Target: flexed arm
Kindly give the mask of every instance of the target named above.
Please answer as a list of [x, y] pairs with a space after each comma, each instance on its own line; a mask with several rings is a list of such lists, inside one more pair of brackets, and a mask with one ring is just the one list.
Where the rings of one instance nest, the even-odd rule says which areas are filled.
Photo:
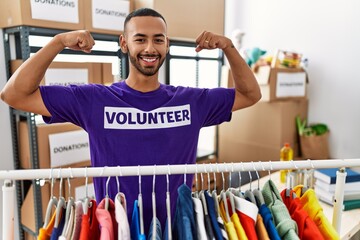
[[253, 73], [246, 63], [240, 55], [230, 39], [224, 36], [215, 34], [210, 32], [205, 31], [200, 34], [196, 40], [197, 45], [196, 51], [198, 52], [204, 49], [214, 49], [218, 48], [222, 50], [229, 62], [234, 81], [236, 93], [234, 103], [232, 109], [234, 111], [253, 105], [261, 99], [261, 94], [259, 86], [255, 77]]
[[39, 114], [46, 116], [51, 116], [51, 115], [45, 106], [42, 99], [39, 88], [40, 83], [46, 71], [51, 63], [58, 53], [62, 51], [66, 47], [71, 49], [89, 53], [94, 45], [94, 40], [88, 31], [73, 31], [71, 32], [62, 33], [57, 35], [46, 45], [22, 64], [11, 77], [1, 92], [1, 99], [9, 105], [16, 109], [22, 110]]

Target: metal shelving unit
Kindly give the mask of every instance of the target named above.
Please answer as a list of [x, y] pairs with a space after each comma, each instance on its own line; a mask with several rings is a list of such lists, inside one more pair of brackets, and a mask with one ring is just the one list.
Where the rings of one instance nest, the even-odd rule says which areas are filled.
[[[34, 53], [40, 49], [40, 47], [34, 47], [29, 45], [29, 36], [43, 36], [52, 37], [57, 34], [68, 31], [68, 30], [51, 29], [27, 26], [20, 26], [18, 27], [8, 28], [4, 29], [4, 45], [6, 73], [7, 79], [9, 79], [11, 75], [10, 68], [10, 61], [17, 59], [25, 60], [29, 58], [31, 53]], [[35, 120], [35, 115], [36, 114], [17, 110], [10, 108], [10, 115], [12, 134], [12, 138], [14, 162], [14, 169], [21, 169], [20, 165], [18, 139], [18, 122], [21, 120], [26, 120], [28, 125], [31, 167], [34, 169], [39, 169], [39, 165], [37, 139], [37, 132]], [[33, 235], [37, 235], [39, 232], [34, 232], [21, 224], [21, 213], [20, 209], [30, 185], [29, 182], [23, 181], [16, 181], [16, 192], [17, 204], [19, 207], [18, 216], [19, 222], [19, 235], [20, 239], [24, 239], [24, 230]], [[40, 186], [39, 181], [33, 179], [31, 182], [34, 190], [34, 206], [35, 216], [35, 229], [39, 229], [42, 225], [43, 221], [42, 216], [42, 206]], [[128, 73], [128, 63], [126, 55], [122, 54], [119, 48], [118, 52], [108, 51], [93, 51], [87, 55], [110, 56], [118, 56], [121, 60], [120, 73], [122, 78], [126, 78], [126, 74]], [[118, 43], [118, 36], [92, 33], [93, 38], [96, 40], [114, 42]], [[72, 51], [65, 48], [60, 54], [75, 54], [80, 55], [85, 53]]]

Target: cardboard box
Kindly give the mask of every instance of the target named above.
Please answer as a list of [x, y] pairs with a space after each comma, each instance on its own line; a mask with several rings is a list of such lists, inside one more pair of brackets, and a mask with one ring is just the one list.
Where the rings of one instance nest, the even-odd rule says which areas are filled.
[[124, 20], [131, 10], [131, 0], [93, 0], [91, 1], [84, 1], [84, 7], [85, 29], [89, 30], [90, 32], [115, 35], [120, 35], [123, 31]]
[[102, 63], [102, 84], [106, 85], [110, 85], [113, 84], [115, 79], [113, 74], [112, 73], [112, 64], [110, 63]]
[[[89, 63], [67, 62], [52, 62], [49, 67], [45, 74], [43, 81], [42, 79], [41, 85], [57, 85], [80, 84], [84, 84], [91, 83], [102, 84], [104, 76], [106, 81], [110, 81], [109, 79], [110, 77], [108, 71], [110, 67], [111, 71], [111, 63]], [[12, 60], [10, 64], [11, 73], [14, 73], [16, 69], [20, 67], [23, 62], [22, 60]], [[104, 73], [103, 74], [103, 69], [108, 72]]]
[[20, 0], [0, 0], [0, 28], [5, 28], [24, 25], [36, 27], [40, 27], [71, 30], [84, 29], [84, 22], [82, 8], [83, 10], [83, 0], [71, 1], [42, 1]]
[[[30, 185], [30, 187], [25, 197], [22, 205], [20, 210], [21, 212], [21, 223], [30, 230], [35, 233], [39, 230], [36, 227], [35, 216], [39, 213], [35, 213], [34, 204], [34, 189], [33, 185]], [[49, 181], [42, 186], [40, 191], [41, 193], [41, 206], [42, 218], [44, 221], [46, 213], [51, 194], [50, 189], [51, 191], [51, 185]], [[53, 195], [58, 198], [60, 194], [59, 193], [59, 181], [55, 181], [57, 182], [54, 182]], [[39, 223], [42, 227], [43, 223]], [[55, 210], [55, 207], [52, 209]]]
[[219, 162], [239, 162], [260, 161], [279, 160], [280, 149], [285, 142], [289, 142], [294, 151], [294, 157], [299, 156], [299, 142], [295, 122], [295, 118], [298, 114], [301, 118], [306, 118], [308, 110], [308, 100], [299, 100], [297, 101], [260, 102], [252, 106], [232, 113], [232, 122], [221, 124], [219, 128]]
[[[73, 124], [69, 123], [58, 123], [56, 124], [37, 124], [36, 126], [37, 136], [38, 152], [39, 168], [49, 168], [54, 167], [51, 163], [56, 164], [55, 168], [59, 166], [59, 161], [53, 162], [55, 158], [51, 159], [52, 153], [50, 152], [55, 152], [55, 150], [51, 151], [50, 147], [49, 136], [50, 135], [58, 133], [67, 133], [71, 134], [76, 132], [79, 130], [85, 131], [79, 127]], [[25, 169], [32, 168], [32, 162], [30, 151], [28, 124], [24, 121], [19, 121], [19, 151], [20, 167]], [[56, 154], [65, 154], [63, 155], [55, 155], [57, 160], [59, 157], [61, 161], [61, 156], [68, 156], [63, 158], [64, 164], [60, 167], [75, 167], [90, 166], [90, 158], [87, 160], [79, 161], [76, 154], [74, 154], [77, 149], [72, 151], [63, 151], [61, 147], [56, 147], [56, 149], [61, 149], [57, 151], [56, 150]], [[69, 145], [69, 142], [64, 142], [63, 144], [65, 147]], [[61, 145], [61, 142], [57, 145], [57, 146]], [[80, 150], [84, 150], [83, 148]]]
[[199, 0], [195, 1], [191, 0], [135, 0], [135, 9], [143, 7], [147, 7], [152, 8], [161, 13], [167, 22], [168, 30], [168, 36], [172, 38], [195, 40], [204, 30], [220, 34], [224, 34], [224, 24], [225, 4], [225, 0]]
[[261, 66], [255, 75], [258, 81], [261, 90], [262, 96], [261, 101], [267, 101], [290, 100], [299, 100], [307, 98], [307, 86], [308, 78], [306, 73], [304, 69], [296, 68], [290, 68], [280, 67], [272, 68], [269, 66]]

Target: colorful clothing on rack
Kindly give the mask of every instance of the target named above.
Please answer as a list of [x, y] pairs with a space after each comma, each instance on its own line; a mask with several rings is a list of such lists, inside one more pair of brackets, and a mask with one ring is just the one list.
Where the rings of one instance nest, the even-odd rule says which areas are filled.
[[[64, 122], [70, 122], [80, 126], [89, 134], [90, 151], [92, 166], [96, 167], [111, 166], [127, 166], [171, 164], [194, 164], [196, 160], [197, 146], [200, 129], [207, 126], [217, 125], [231, 119], [231, 112], [235, 95], [235, 90], [222, 88], [204, 89], [185, 87], [175, 87], [162, 84], [154, 91], [143, 93], [130, 88], [124, 81], [120, 81], [109, 86], [92, 84], [85, 85], [53, 86], [40, 86], [41, 95], [45, 105], [52, 117], [44, 117], [45, 122], [49, 123]], [[122, 190], [129, 201], [128, 216], [130, 220], [133, 204], [138, 192], [133, 190], [138, 184], [138, 176], [122, 178]], [[104, 188], [107, 178], [94, 178], [94, 183], [96, 198], [99, 203], [106, 194]], [[157, 176], [156, 187], [156, 194], [164, 197], [166, 189], [166, 176]], [[142, 188], [144, 196], [151, 196], [152, 186], [152, 176], [143, 176]], [[183, 177], [179, 175], [170, 175], [171, 186], [175, 189], [183, 183]], [[115, 180], [111, 178], [109, 186], [109, 196], [113, 200], [118, 191]], [[163, 226], [167, 216], [165, 207], [156, 214]], [[145, 214], [144, 219], [144, 227], [148, 230], [151, 220], [151, 214]], [[144, 202], [144, 212], [151, 212], [151, 201]], [[158, 206], [166, 206], [164, 198], [159, 198]], [[177, 199], [177, 191], [171, 191], [171, 199]], [[189, 173], [187, 181], [190, 188], [193, 177]], [[174, 214], [176, 201], [171, 201], [172, 214]]]
[[[227, 220], [225, 207], [223, 201], [220, 201], [219, 206], [219, 212], [224, 222], [225, 229], [229, 240], [235, 240], [239, 239], [239, 236], [243, 234], [242, 233], [238, 233], [236, 229], [235, 224], [232, 220], [236, 221], [235, 217], [234, 217], [228, 221]], [[240, 230], [240, 228], [238, 225], [238, 230]], [[233, 214], [231, 215], [235, 215], [237, 214]]]
[[[148, 235], [148, 240], [154, 240], [152, 239], [158, 240], [162, 240], [162, 230], [160, 221], [156, 218], [154, 219], [153, 219], [150, 225], [150, 227]], [[123, 239], [125, 238], [120, 238]]]
[[[176, 211], [174, 219], [173, 234], [174, 239], [187, 239], [185, 240], [197, 239], [196, 225], [194, 215], [194, 207], [192, 199], [191, 192], [190, 188], [187, 185], [183, 184], [178, 188], [178, 195], [176, 207]], [[164, 233], [168, 231], [167, 224], [166, 222]]]
[[216, 239], [223, 239], [223, 237], [221, 231], [221, 230], [217, 221], [217, 215], [215, 207], [215, 204], [213, 199], [208, 191], [206, 191], [204, 195], [206, 199], [208, 211], [210, 218], [213, 230], [214, 230], [214, 234]]
[[195, 219], [196, 225], [197, 239], [207, 239], [207, 237], [204, 220], [204, 215], [201, 200], [197, 198], [193, 197], [192, 200], [193, 200], [194, 208]]
[[263, 240], [270, 240], [268, 233], [265, 226], [262, 218], [260, 214], [258, 214], [257, 217], [256, 225], [255, 226], [256, 232], [258, 239]]
[[271, 240], [281, 240], [281, 239], [278, 233], [274, 224], [274, 220], [270, 210], [267, 206], [266, 204], [262, 204], [259, 208], [259, 212], [263, 218], [264, 224]]
[[201, 201], [204, 215], [204, 223], [207, 236], [207, 239], [214, 240], [215, 240], [214, 232], [213, 229], [210, 216], [209, 217], [209, 213], [207, 203], [205, 196], [207, 193], [207, 192], [203, 190], [201, 191], [200, 192], [199, 197]]
[[296, 222], [292, 219], [286, 207], [282, 201], [281, 197], [277, 188], [272, 180], [268, 180], [264, 185], [262, 189], [262, 194], [264, 198], [266, 204], [269, 208], [274, 218], [274, 222], [276, 227], [277, 232], [278, 232], [281, 239], [288, 240], [295, 240], [299, 239], [298, 234], [297, 236], [298, 228]]
[[70, 239], [73, 231], [75, 214], [75, 205], [70, 205], [72, 206], [66, 206], [70, 208], [65, 211], [70, 211], [69, 214], [69, 216], [65, 215], [65, 217], [68, 219], [65, 219], [65, 224], [61, 235], [59, 238], [59, 240], [63, 240]]
[[297, 185], [299, 186], [295, 186], [293, 190], [294, 190], [299, 198], [304, 210], [308, 213], [309, 217], [313, 220], [319, 229], [324, 239], [331, 240], [336, 240], [340, 239], [340, 237], [323, 212], [323, 210], [319, 202], [313, 189], [309, 189], [305, 191], [303, 195], [301, 195], [303, 186], [301, 185]]
[[138, 200], [135, 200], [133, 207], [133, 211], [131, 223], [130, 227], [131, 239], [134, 240], [146, 240], [146, 236], [142, 233], [141, 234], [140, 223], [140, 219], [138, 205]]
[[245, 231], [246, 235], [249, 240], [256, 240], [258, 239], [256, 234], [255, 225], [257, 217], [258, 211], [258, 207], [254, 204], [253, 203], [239, 197], [236, 196], [234, 197], [235, 203], [236, 212], [239, 217], [242, 226]]
[[56, 216], [56, 212], [54, 212], [51, 218], [51, 219], [48, 224], [45, 228], [40, 228], [39, 231], [38, 240], [50, 240], [51, 236], [54, 226]]
[[[80, 240], [98, 240], [100, 237], [100, 233], [99, 224], [95, 214], [97, 206], [95, 199], [90, 201], [90, 206], [88, 206], [87, 213], [85, 211], [82, 218], [80, 236]], [[86, 205], [85, 208], [87, 207]]]
[[61, 212], [60, 222], [59, 223], [58, 227], [56, 227], [54, 226], [51, 236], [50, 240], [59, 240], [57, 239], [61, 236], [62, 232], [65, 222], [65, 213], [66, 209], [64, 207]]
[[295, 220], [297, 224], [299, 233], [298, 234], [301, 240], [310, 240], [315, 239], [320, 240], [324, 240], [324, 239], [314, 221], [309, 217], [308, 213], [304, 210], [299, 198], [298, 198], [296, 194], [293, 190], [289, 189], [285, 189], [281, 192], [281, 196], [282, 198], [284, 203], [288, 209], [291, 216], [293, 220]]
[[126, 209], [127, 208], [126, 203], [126, 199], [125, 195], [121, 192], [120, 192], [116, 195], [115, 200], [115, 215], [118, 227], [118, 239], [130, 239], [130, 228], [127, 216]]
[[82, 219], [83, 213], [83, 209], [82, 202], [80, 201], [76, 201], [75, 204], [75, 214], [73, 230], [72, 235], [70, 239], [75, 240], [73, 239], [78, 239], [80, 238], [81, 226]]
[[[97, 207], [95, 214], [100, 226], [100, 240], [114, 240], [118, 239], [118, 228], [115, 216], [115, 205], [112, 199], [108, 198], [104, 198], [99, 204]], [[108, 207], [106, 210], [106, 201], [108, 201]]]
[[211, 194], [214, 201], [215, 208], [215, 212], [217, 217], [217, 221], [220, 229], [221, 230], [221, 234], [223, 238], [223, 239], [228, 240], [229, 238], [225, 228], [224, 221], [221, 215], [220, 210], [218, 196], [216, 190], [213, 190], [212, 194]]

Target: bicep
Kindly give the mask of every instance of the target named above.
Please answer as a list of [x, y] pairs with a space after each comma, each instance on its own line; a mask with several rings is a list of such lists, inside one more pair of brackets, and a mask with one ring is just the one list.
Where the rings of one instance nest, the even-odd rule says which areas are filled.
[[256, 103], [257, 101], [252, 100], [252, 99], [245, 95], [235, 90], [235, 96], [234, 103], [232, 108], [232, 112], [234, 112], [234, 111], [248, 107]]
[[39, 89], [39, 87], [35, 92], [23, 98], [20, 102], [16, 108], [17, 109], [38, 114], [45, 116], [51, 117], [51, 115], [45, 105]]

